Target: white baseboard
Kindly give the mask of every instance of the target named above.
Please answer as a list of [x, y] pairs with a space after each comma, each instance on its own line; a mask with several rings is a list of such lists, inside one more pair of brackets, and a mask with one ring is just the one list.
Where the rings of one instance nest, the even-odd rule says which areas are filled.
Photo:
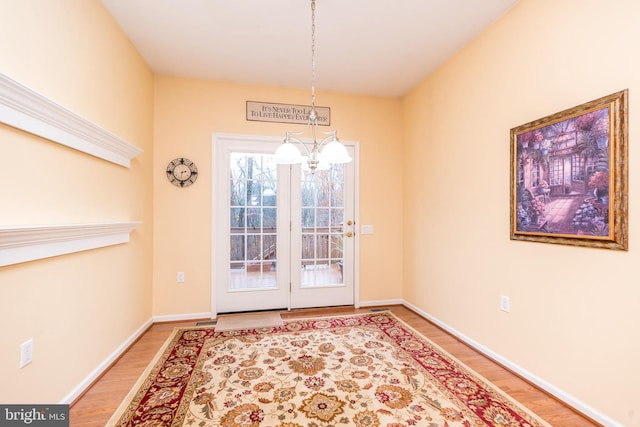
[[514, 363], [461, 333], [438, 319], [415, 306], [407, 301], [403, 301], [402, 304], [449, 333], [481, 353], [500, 364], [504, 366], [516, 374], [557, 398], [566, 404], [583, 414], [606, 427], [624, 427], [623, 425], [599, 412], [578, 399], [565, 392]]
[[148, 320], [126, 340], [96, 368], [77, 386], [66, 396], [62, 400], [59, 404], [70, 404], [76, 399], [98, 379], [106, 370], [110, 368], [115, 361], [154, 323], [201, 319], [211, 319], [211, 312], [199, 313], [154, 316]]
[[77, 386], [66, 396], [62, 400], [59, 404], [70, 404], [82, 394], [87, 389], [135, 342], [153, 323], [152, 319], [149, 319], [99, 365]]
[[194, 313], [180, 314], [166, 315], [154, 316], [152, 319], [153, 323], [157, 323], [178, 321], [182, 321], [202, 319], [212, 319], [212, 312], [205, 312], [203, 313]]
[[359, 306], [360, 307], [373, 307], [389, 305], [402, 305], [406, 302], [400, 299], [396, 299], [398, 300], [389, 300], [367, 301], [360, 301]]

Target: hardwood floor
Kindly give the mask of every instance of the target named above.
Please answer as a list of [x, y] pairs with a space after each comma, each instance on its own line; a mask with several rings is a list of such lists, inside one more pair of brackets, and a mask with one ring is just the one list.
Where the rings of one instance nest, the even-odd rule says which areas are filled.
[[[591, 427], [600, 425], [582, 416], [559, 401], [490, 360], [407, 308], [400, 306], [389, 306], [394, 314], [501, 389], [555, 427]], [[70, 407], [70, 426], [104, 426], [175, 327], [195, 325], [196, 321], [166, 323], [154, 324], [92, 387]], [[349, 307], [297, 310], [280, 312], [283, 319], [364, 312], [370, 312], [370, 308], [356, 309]]]

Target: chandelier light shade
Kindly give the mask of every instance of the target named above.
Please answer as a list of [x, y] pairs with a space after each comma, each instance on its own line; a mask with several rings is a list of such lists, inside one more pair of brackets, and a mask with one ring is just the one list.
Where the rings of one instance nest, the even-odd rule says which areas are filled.
[[278, 147], [275, 153], [276, 162], [279, 164], [297, 164], [302, 163], [303, 157], [299, 149], [291, 142], [286, 139], [285, 138], [285, 142]]
[[347, 151], [345, 146], [341, 143], [336, 138], [329, 141], [322, 149], [320, 153], [320, 160], [332, 164], [340, 164], [349, 163], [352, 159]]
[[[315, 0], [311, 0], [311, 27], [312, 31], [311, 44], [312, 69], [311, 78], [311, 110], [305, 127], [300, 131], [287, 131], [284, 141], [275, 152], [275, 159], [278, 164], [298, 164], [304, 162], [312, 172], [319, 170], [325, 170], [330, 168], [331, 164], [342, 164], [351, 162], [352, 160], [345, 146], [338, 140], [336, 131], [322, 131], [318, 126], [315, 104]], [[311, 143], [305, 143], [301, 138], [306, 134], [311, 134]], [[299, 146], [303, 147], [306, 155], [301, 152]]]

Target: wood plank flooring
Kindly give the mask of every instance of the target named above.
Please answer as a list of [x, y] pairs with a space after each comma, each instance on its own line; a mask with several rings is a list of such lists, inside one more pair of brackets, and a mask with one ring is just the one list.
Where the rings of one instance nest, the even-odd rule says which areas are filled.
[[[586, 418], [534, 386], [477, 352], [409, 309], [401, 306], [388, 307], [394, 314], [501, 389], [555, 427], [591, 427], [600, 425]], [[70, 425], [79, 427], [84, 426], [104, 426], [175, 327], [195, 325], [196, 321], [186, 321], [154, 324], [85, 394], [72, 404], [70, 411]], [[285, 311], [281, 312], [282, 319], [369, 312], [370, 308], [356, 309], [349, 307], [312, 309]]]

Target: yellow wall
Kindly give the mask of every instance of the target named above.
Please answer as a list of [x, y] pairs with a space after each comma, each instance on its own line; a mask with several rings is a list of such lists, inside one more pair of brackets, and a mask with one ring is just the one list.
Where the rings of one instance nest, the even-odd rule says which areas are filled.
[[[211, 309], [211, 251], [212, 161], [212, 133], [229, 133], [255, 135], [284, 136], [285, 130], [297, 130], [299, 125], [246, 121], [245, 106], [247, 100], [308, 105], [311, 91], [235, 84], [157, 76], [156, 80], [154, 134], [155, 171], [154, 212], [154, 314], [158, 316], [173, 316], [192, 313], [209, 313]], [[361, 282], [361, 301], [378, 301], [399, 300], [402, 296], [401, 270], [402, 254], [401, 127], [400, 100], [319, 92], [317, 96], [319, 105], [331, 107], [331, 128], [336, 129], [341, 140], [355, 140], [360, 142], [360, 224], [374, 224], [376, 234], [362, 236], [360, 242]], [[199, 173], [197, 182], [188, 188], [179, 188], [169, 183], [164, 172], [166, 165], [175, 157], [187, 157], [197, 164]], [[185, 272], [185, 284], [175, 283], [178, 270]]]
[[[404, 98], [404, 298], [413, 305], [564, 392], [626, 426], [640, 426], [640, 391], [638, 387], [640, 351], [640, 298], [638, 250], [634, 225], [640, 222], [637, 206], [639, 186], [634, 130], [640, 123], [640, 104], [636, 101], [640, 88], [640, 59], [637, 54], [637, 43], [640, 38], [640, 6], [635, 0], [599, 1], [565, 0], [522, 0], [512, 10]], [[626, 88], [630, 88], [629, 153], [630, 248], [628, 252], [513, 241], [509, 240], [509, 132], [511, 128]], [[500, 312], [499, 295], [511, 297], [511, 313]]]
[[[7, 226], [126, 221], [144, 221], [131, 235], [130, 243], [0, 268], [0, 323], [4, 326], [0, 348], [0, 403], [58, 403], [71, 394], [86, 378], [151, 317], [152, 279], [152, 163], [153, 75], [99, 1], [75, 0], [44, 1], [34, 0], [3, 0], [0, 8], [0, 71], [23, 84], [144, 150], [127, 169], [0, 124], [0, 153], [3, 181], [0, 187], [0, 226]], [[32, 363], [19, 370], [19, 346], [31, 337], [34, 341]]]
[[[404, 300], [561, 391], [628, 426], [640, 426], [636, 362], [640, 359], [639, 316], [633, 224], [638, 223], [633, 128], [639, 121], [634, 94], [640, 84], [640, 66], [634, 42], [640, 39], [640, 8], [635, 1], [522, 0], [509, 13], [401, 100], [319, 92], [318, 104], [332, 108], [332, 126], [344, 140], [360, 140], [360, 224], [374, 224], [375, 235], [361, 237], [361, 302]], [[0, 320], [6, 327], [0, 347], [0, 375], [3, 379], [0, 402], [59, 402], [152, 316], [179, 316], [210, 312], [212, 132], [282, 136], [292, 125], [245, 121], [245, 100], [308, 104], [310, 91], [163, 77], [155, 78], [98, 0], [4, 0], [0, 6], [0, 39], [0, 71], [145, 150], [127, 169], [0, 125], [0, 153], [3, 159], [3, 176], [18, 176], [0, 186], [0, 225], [143, 220], [127, 244], [0, 268]], [[630, 250], [626, 252], [509, 241], [509, 128], [623, 89], [630, 88]], [[168, 161], [183, 155], [197, 162], [201, 176], [194, 186], [181, 190], [168, 183], [163, 172]], [[19, 344], [34, 338], [34, 363], [18, 370]], [[499, 311], [499, 295], [511, 296], [512, 313]], [[186, 284], [176, 284], [176, 271], [186, 272]]]

